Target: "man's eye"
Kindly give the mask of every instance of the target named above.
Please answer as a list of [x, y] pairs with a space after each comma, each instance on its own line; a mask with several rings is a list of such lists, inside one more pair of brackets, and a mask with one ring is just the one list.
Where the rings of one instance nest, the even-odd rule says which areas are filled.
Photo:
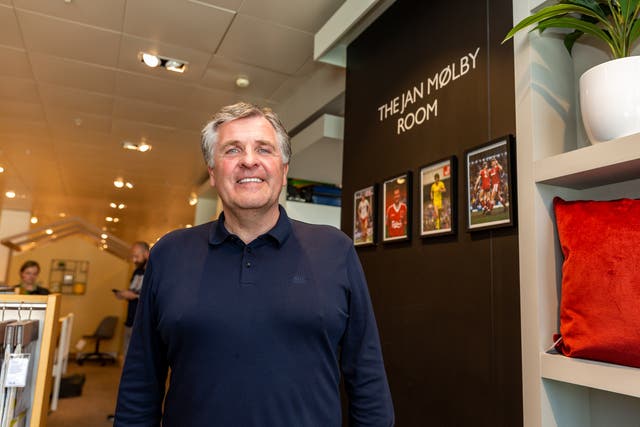
[[225, 153], [230, 154], [234, 154], [239, 152], [239, 149], [235, 147], [234, 147], [227, 149]]
[[258, 152], [264, 154], [268, 154], [272, 152], [273, 151], [269, 148], [266, 148], [262, 147], [264, 148], [260, 148], [259, 147]]

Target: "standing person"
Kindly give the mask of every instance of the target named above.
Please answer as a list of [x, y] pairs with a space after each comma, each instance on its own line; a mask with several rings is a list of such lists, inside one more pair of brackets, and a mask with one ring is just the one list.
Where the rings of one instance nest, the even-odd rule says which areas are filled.
[[20, 276], [21, 280], [19, 284], [14, 286], [14, 290], [18, 293], [23, 294], [48, 295], [50, 293], [49, 289], [42, 287], [36, 282], [40, 271], [40, 266], [36, 261], [28, 260], [21, 265], [20, 272]]
[[361, 241], [368, 242], [369, 237], [368, 234], [368, 230], [371, 216], [372, 216], [371, 206], [364, 193], [361, 193], [357, 208], [359, 222], [359, 226], [361, 231]]
[[405, 203], [401, 201], [401, 195], [399, 187], [393, 190], [393, 203], [387, 207], [386, 211], [387, 215], [386, 228], [388, 237], [401, 237], [406, 236], [407, 232], [406, 228], [407, 224], [407, 207]]
[[489, 172], [491, 184], [490, 209], [492, 211], [496, 201], [497, 197], [504, 207], [505, 202], [500, 194], [500, 189], [501, 177], [503, 169], [496, 158], [494, 158], [491, 163], [491, 167]]
[[[350, 238], [334, 228], [293, 221], [277, 202], [287, 174], [291, 150], [288, 136], [277, 116], [269, 109], [241, 103], [222, 108], [203, 129], [202, 148], [210, 179], [224, 206], [217, 221], [169, 233], [154, 246], [150, 257], [131, 342], [120, 385], [116, 417], [116, 426], [273, 426], [341, 426], [340, 374], [344, 379], [349, 401], [348, 416], [352, 425], [393, 426], [393, 408], [384, 368], [378, 333], [364, 275]], [[165, 397], [165, 384], [169, 367], [172, 373]]]
[[482, 211], [486, 214], [490, 213], [489, 202], [490, 193], [491, 187], [490, 174], [487, 163], [488, 162], [484, 161], [482, 167], [479, 172], [474, 186], [475, 189], [480, 188], [478, 195], [479, 200], [482, 206]]
[[446, 188], [444, 183], [440, 181], [440, 177], [438, 173], [435, 173], [434, 178], [434, 182], [431, 186], [430, 191], [430, 197], [432, 201], [434, 217], [434, 221], [435, 229], [438, 230], [441, 228], [441, 221], [440, 212], [443, 206], [442, 199], [442, 193], [446, 192]]
[[123, 359], [126, 358], [131, 336], [133, 325], [146, 267], [149, 256], [149, 246], [146, 242], [138, 241], [131, 246], [131, 259], [134, 264], [135, 269], [132, 275], [128, 289], [122, 290], [114, 290], [114, 295], [119, 299], [127, 300], [127, 316], [125, 322], [123, 345]]

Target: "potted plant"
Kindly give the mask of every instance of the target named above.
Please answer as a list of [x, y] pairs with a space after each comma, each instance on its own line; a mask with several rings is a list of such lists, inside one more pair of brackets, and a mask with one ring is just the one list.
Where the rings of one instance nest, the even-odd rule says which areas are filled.
[[640, 132], [640, 56], [629, 56], [640, 35], [640, 0], [556, 0], [555, 4], [544, 7], [520, 22], [506, 35], [503, 43], [511, 38], [518, 32], [532, 25], [532, 31], [537, 29], [542, 32], [550, 28], [557, 28], [574, 30], [565, 35], [564, 43], [570, 54], [576, 41], [583, 35], [588, 35], [604, 41], [609, 48], [613, 59], [588, 70], [580, 77], [580, 103], [584, 125], [591, 143], [601, 142]]

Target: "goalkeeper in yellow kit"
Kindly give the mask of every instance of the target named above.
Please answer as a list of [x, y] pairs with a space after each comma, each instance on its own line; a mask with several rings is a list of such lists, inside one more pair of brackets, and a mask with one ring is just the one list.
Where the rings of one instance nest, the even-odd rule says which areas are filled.
[[442, 208], [442, 193], [446, 192], [446, 188], [444, 184], [440, 179], [438, 172], [434, 176], [434, 182], [431, 186], [430, 195], [433, 207], [435, 229], [437, 230], [441, 228], [440, 211]]

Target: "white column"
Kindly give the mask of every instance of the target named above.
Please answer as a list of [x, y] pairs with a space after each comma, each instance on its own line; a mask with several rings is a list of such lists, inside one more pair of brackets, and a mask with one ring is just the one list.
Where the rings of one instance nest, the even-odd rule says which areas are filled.
[[[0, 212], [0, 239], [17, 234], [28, 231], [30, 226], [30, 220], [31, 214], [29, 211], [5, 209]], [[11, 250], [7, 247], [3, 245], [0, 245], [0, 277], [6, 284], [10, 284], [9, 282], [12, 278], [7, 277], [11, 254]]]

